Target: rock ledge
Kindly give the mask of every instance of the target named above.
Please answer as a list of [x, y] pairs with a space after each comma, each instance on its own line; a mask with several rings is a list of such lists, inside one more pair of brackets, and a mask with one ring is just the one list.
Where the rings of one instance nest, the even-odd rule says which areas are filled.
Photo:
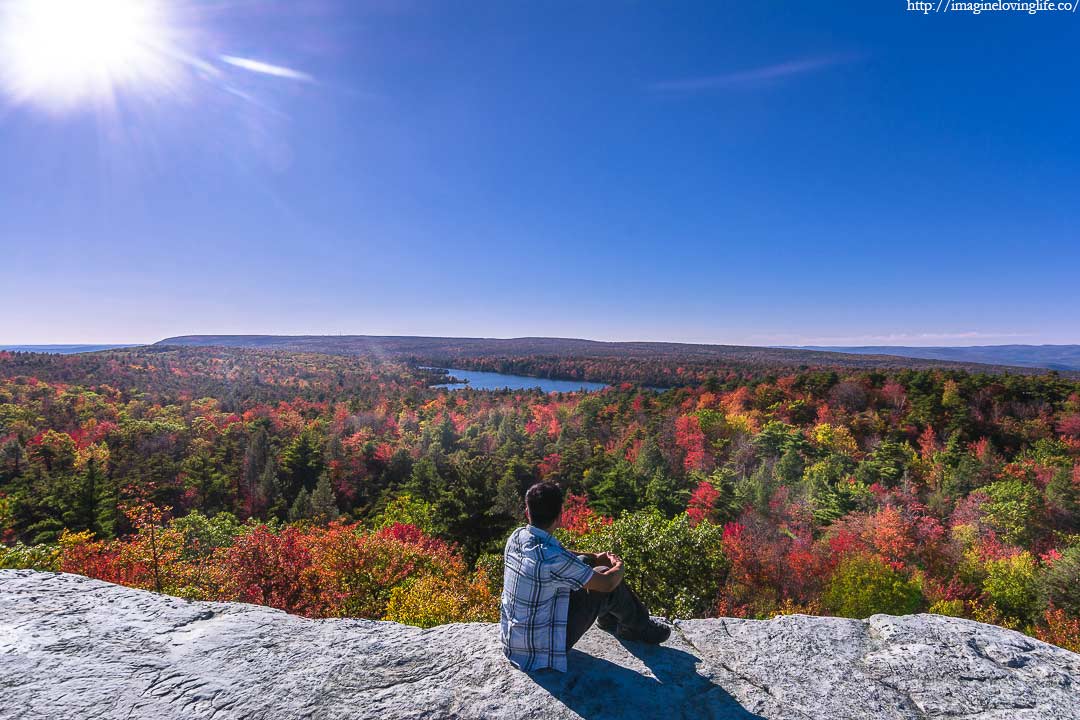
[[1035, 719], [1080, 720], [1080, 655], [989, 625], [932, 615], [874, 616], [865, 621], [792, 615], [768, 621], [725, 619], [683, 621], [666, 645], [654, 648], [622, 643], [594, 628], [570, 656], [570, 673], [524, 673], [511, 668], [500, 652], [496, 625], [458, 624], [426, 630], [384, 622], [356, 620], [310, 620], [252, 605], [185, 601], [66, 574], [0, 570], [0, 719], [162, 718], [279, 719], [304, 718], [588, 718], [767, 718], [771, 720], [866, 718]]

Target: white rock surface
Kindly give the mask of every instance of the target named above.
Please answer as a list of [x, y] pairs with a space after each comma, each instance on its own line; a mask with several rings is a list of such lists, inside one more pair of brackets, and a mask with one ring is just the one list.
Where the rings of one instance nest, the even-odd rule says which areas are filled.
[[0, 719], [116, 718], [379, 718], [712, 718], [751, 719], [931, 718], [1007, 720], [1080, 718], [1080, 655], [992, 626], [934, 615], [874, 616], [867, 621], [791, 616], [765, 621], [722, 619], [683, 621], [666, 645], [654, 648], [621, 642], [593, 628], [570, 656], [570, 673], [525, 673], [513, 669], [501, 654], [496, 625], [460, 624], [425, 630], [391, 623], [356, 620], [309, 620], [249, 604], [190, 602], [71, 575], [0, 570]]

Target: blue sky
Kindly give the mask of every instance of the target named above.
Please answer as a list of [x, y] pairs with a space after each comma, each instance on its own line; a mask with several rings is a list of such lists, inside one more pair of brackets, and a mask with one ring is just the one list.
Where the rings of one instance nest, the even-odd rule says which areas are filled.
[[1080, 52], [1080, 14], [916, 14], [902, 2], [374, 2], [236, 2], [169, 3], [170, 30], [187, 55], [167, 78], [114, 87], [112, 104], [86, 99], [60, 108], [8, 91], [0, 103], [0, 343], [132, 342], [190, 333], [344, 333], [507, 336], [531, 335], [761, 344], [865, 344], [942, 345], [1080, 342]]

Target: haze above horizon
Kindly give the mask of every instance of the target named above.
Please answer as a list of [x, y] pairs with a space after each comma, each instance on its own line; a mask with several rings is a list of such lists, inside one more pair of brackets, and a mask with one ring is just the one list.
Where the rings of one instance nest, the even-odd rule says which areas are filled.
[[186, 333], [350, 334], [497, 337], [546, 336], [770, 346], [961, 346], [1080, 343], [1080, 205], [1080, 148], [1070, 137], [1080, 113], [1075, 14], [909, 14], [902, 3], [760, 4], [442, 3], [114, 0], [107, 16], [38, 15], [32, 0], [11, 0], [0, 9], [0, 150], [9, 172], [0, 175], [0, 248], [6, 271], [0, 286], [0, 341], [28, 344], [148, 342]]

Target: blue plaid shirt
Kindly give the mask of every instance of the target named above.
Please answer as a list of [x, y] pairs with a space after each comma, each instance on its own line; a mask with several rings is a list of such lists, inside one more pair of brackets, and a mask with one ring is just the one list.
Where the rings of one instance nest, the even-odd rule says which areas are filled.
[[538, 528], [528, 525], [514, 531], [508, 540], [505, 549], [504, 587], [500, 607], [500, 630], [504, 651], [513, 665], [527, 671], [551, 668], [561, 672], [566, 672], [566, 630], [570, 592], [582, 588], [592, 577], [593, 569], [574, 554], [565, 549], [554, 536]]

